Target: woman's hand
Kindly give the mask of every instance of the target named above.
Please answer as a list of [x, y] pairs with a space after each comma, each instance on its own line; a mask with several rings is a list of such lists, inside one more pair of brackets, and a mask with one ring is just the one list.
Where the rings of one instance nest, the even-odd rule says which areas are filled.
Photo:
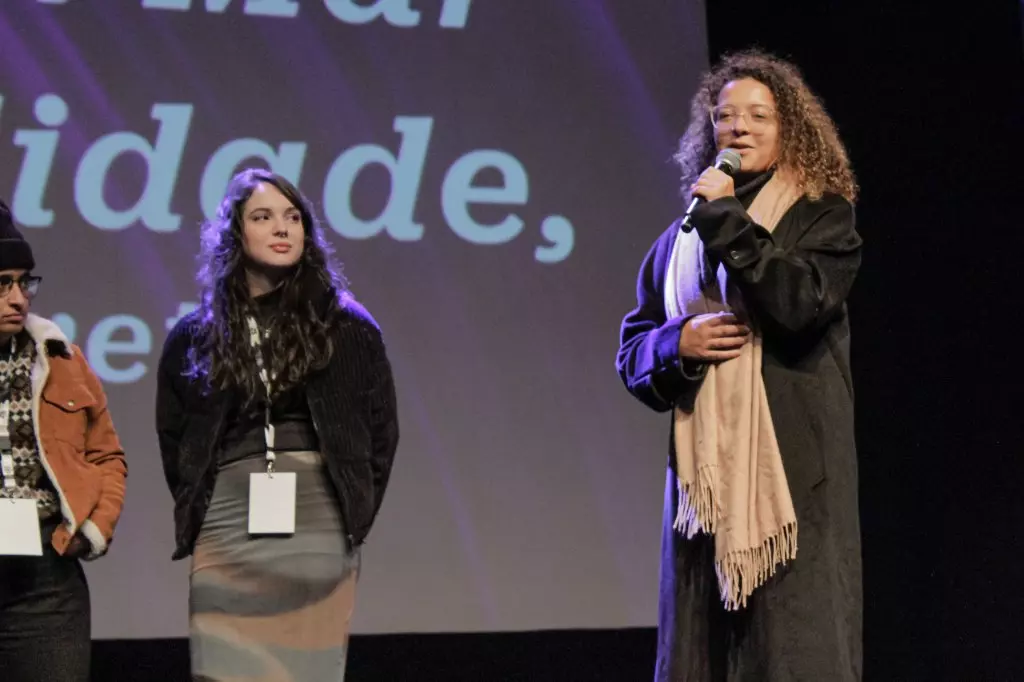
[[722, 171], [712, 167], [705, 170], [695, 184], [691, 186], [691, 191], [694, 196], [702, 196], [707, 202], [727, 196], [735, 196], [734, 182], [732, 177]]
[[680, 336], [679, 351], [681, 357], [704, 362], [719, 362], [739, 357], [742, 346], [751, 341], [751, 331], [730, 312], [698, 315], [687, 321]]

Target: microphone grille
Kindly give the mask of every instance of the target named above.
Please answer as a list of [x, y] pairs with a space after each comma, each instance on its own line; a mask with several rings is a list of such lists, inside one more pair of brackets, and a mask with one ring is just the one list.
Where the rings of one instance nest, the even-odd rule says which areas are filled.
[[724, 149], [717, 155], [715, 166], [727, 174], [731, 176], [739, 170], [741, 165], [741, 156], [735, 149]]

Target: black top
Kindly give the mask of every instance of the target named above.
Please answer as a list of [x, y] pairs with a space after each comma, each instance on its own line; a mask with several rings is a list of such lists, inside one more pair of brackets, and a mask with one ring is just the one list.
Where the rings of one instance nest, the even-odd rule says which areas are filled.
[[[225, 429], [217, 457], [219, 465], [250, 458], [264, 457], [266, 450], [264, 427], [265, 423], [265, 402], [261, 401], [247, 409], [243, 409], [241, 396], [237, 396], [232, 401], [226, 417]], [[319, 444], [312, 420], [304, 388], [298, 385], [283, 394], [276, 396], [271, 405], [271, 420], [275, 428], [274, 451], [281, 452], [307, 450], [318, 450]], [[275, 314], [281, 298], [281, 288], [255, 298], [257, 306], [257, 320], [261, 330], [269, 329], [273, 332]], [[264, 347], [264, 358], [267, 352]]]

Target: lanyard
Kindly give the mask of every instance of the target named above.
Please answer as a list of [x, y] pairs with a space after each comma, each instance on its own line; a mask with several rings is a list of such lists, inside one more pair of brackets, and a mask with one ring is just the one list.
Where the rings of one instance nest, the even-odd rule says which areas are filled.
[[[250, 340], [256, 359], [259, 376], [266, 390], [266, 401], [264, 430], [266, 447], [267, 473], [272, 474], [274, 470], [274, 464], [276, 457], [274, 450], [275, 434], [271, 418], [271, 405], [270, 401], [271, 389], [271, 381], [261, 348], [261, 333], [253, 316], [247, 316], [247, 322], [250, 334]], [[270, 334], [268, 330], [264, 337]]]
[[[3, 488], [12, 489], [16, 487], [14, 461], [9, 431], [10, 415], [10, 385], [4, 398], [0, 403], [0, 477], [3, 483]], [[16, 361], [17, 348], [15, 338], [11, 337], [11, 367]], [[10, 369], [4, 376], [0, 378], [0, 382], [10, 383], [13, 377], [13, 373]]]

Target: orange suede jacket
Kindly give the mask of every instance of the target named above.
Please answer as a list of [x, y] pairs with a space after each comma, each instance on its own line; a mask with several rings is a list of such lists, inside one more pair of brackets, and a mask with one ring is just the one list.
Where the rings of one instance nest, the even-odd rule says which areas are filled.
[[32, 371], [32, 413], [41, 462], [59, 496], [63, 522], [53, 533], [52, 546], [63, 555], [75, 533], [81, 534], [91, 545], [87, 559], [95, 559], [107, 551], [123, 507], [127, 471], [124, 454], [107, 407], [107, 402], [101, 384], [78, 347], [70, 343], [57, 324], [30, 313], [27, 317], [25, 329], [36, 345], [36, 359]]

